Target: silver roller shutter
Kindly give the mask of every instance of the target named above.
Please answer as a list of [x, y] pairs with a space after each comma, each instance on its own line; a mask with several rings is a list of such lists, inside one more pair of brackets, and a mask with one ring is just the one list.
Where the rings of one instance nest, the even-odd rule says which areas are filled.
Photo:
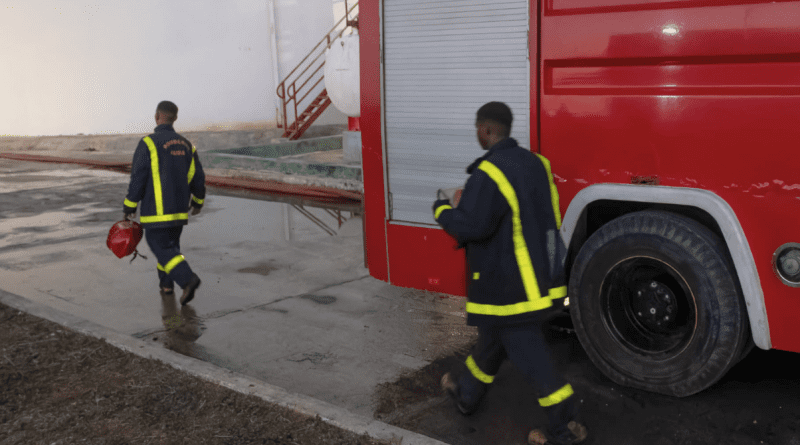
[[461, 186], [468, 179], [464, 169], [483, 152], [477, 142], [474, 125], [475, 113], [480, 106], [489, 101], [502, 101], [510, 106], [514, 115], [512, 135], [523, 147], [529, 147], [529, 64], [527, 58], [528, 0], [383, 0], [385, 143], [391, 218], [396, 221], [435, 224], [430, 208], [437, 189]]

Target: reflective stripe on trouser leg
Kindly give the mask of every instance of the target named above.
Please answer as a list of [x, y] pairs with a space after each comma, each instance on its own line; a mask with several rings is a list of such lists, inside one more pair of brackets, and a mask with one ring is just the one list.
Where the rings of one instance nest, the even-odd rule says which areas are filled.
[[558, 371], [549, 346], [546, 341], [540, 323], [533, 323], [526, 325], [519, 325], [500, 328], [502, 343], [511, 361], [522, 373], [538, 395], [538, 400], [548, 419], [548, 430], [550, 438], [555, 441], [564, 441], [568, 443], [571, 434], [567, 427], [568, 422], [575, 419], [578, 414], [572, 387], [565, 380]]
[[168, 280], [176, 282], [181, 287], [185, 287], [191, 279], [193, 273], [188, 264], [180, 253], [180, 238], [183, 226], [175, 226], [177, 227], [145, 229], [145, 238], [151, 250], [156, 257], [157, 263], [162, 266], [159, 271], [159, 278], [163, 280], [161, 273], [166, 274], [169, 270]]
[[562, 402], [574, 394], [573, 389], [570, 384], [567, 384], [555, 392], [545, 397], [539, 399], [539, 404], [543, 407], [549, 407], [558, 404]]
[[548, 419], [548, 430], [550, 437], [556, 441], [566, 443], [570, 443], [573, 437], [567, 426], [568, 422], [577, 418], [578, 413], [578, 409], [571, 385], [567, 384], [551, 394], [539, 399], [539, 402]]
[[491, 384], [494, 379], [494, 375], [489, 375], [485, 373], [479, 368], [471, 354], [467, 359], [466, 362], [467, 367], [472, 375], [481, 382], [485, 384]]
[[163, 266], [159, 263], [157, 263], [158, 274], [160, 286], [162, 288], [174, 289], [174, 282], [165, 271]]
[[185, 261], [185, 257], [182, 255], [178, 255], [174, 257], [164, 266], [164, 271], [169, 274], [178, 264], [184, 261]]
[[471, 354], [464, 363], [464, 368], [458, 372], [458, 383], [461, 402], [467, 406], [476, 407], [480, 402], [494, 378], [506, 356], [495, 328], [478, 327], [478, 340], [472, 349]]
[[491, 384], [502, 363], [507, 357], [502, 345], [496, 328], [478, 327], [478, 339], [465, 363], [470, 375], [483, 384]]

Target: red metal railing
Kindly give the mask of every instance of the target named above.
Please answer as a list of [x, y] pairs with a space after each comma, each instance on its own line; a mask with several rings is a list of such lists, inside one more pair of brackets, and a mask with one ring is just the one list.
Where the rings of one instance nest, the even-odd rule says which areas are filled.
[[[348, 28], [357, 26], [357, 19], [351, 20], [350, 15], [358, 5], [357, 1], [353, 6], [348, 9], [347, 4], [345, 14], [326, 35], [286, 77], [277, 87], [277, 94], [280, 99], [282, 117], [279, 127], [285, 130], [283, 136], [292, 140], [297, 139], [330, 104], [326, 89], [318, 90], [324, 79], [325, 52], [336, 39], [340, 38]], [[344, 22], [345, 26], [340, 31], [335, 29]]]

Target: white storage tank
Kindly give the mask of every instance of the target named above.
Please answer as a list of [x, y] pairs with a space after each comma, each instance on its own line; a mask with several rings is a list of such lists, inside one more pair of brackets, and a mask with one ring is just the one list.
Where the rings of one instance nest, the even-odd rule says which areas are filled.
[[325, 70], [324, 75], [327, 92], [334, 106], [349, 117], [360, 117], [359, 38], [358, 34], [354, 33], [337, 39], [326, 52]]

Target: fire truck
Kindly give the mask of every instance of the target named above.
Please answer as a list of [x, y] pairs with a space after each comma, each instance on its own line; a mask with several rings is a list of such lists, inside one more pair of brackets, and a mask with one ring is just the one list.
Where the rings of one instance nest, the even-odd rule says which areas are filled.
[[360, 0], [361, 125], [367, 262], [371, 275], [395, 285], [465, 296], [467, 270], [463, 250], [455, 250], [455, 241], [436, 225], [430, 208], [438, 189], [464, 185], [467, 165], [483, 154], [475, 138], [475, 111], [487, 101], [505, 101], [515, 114], [511, 137], [550, 160], [560, 198], [562, 236], [568, 248], [568, 303], [578, 338], [596, 367], [618, 384], [681, 397], [695, 394], [716, 382], [754, 347], [800, 352], [800, 177], [798, 170], [800, 134], [800, 1], [772, 0]]

